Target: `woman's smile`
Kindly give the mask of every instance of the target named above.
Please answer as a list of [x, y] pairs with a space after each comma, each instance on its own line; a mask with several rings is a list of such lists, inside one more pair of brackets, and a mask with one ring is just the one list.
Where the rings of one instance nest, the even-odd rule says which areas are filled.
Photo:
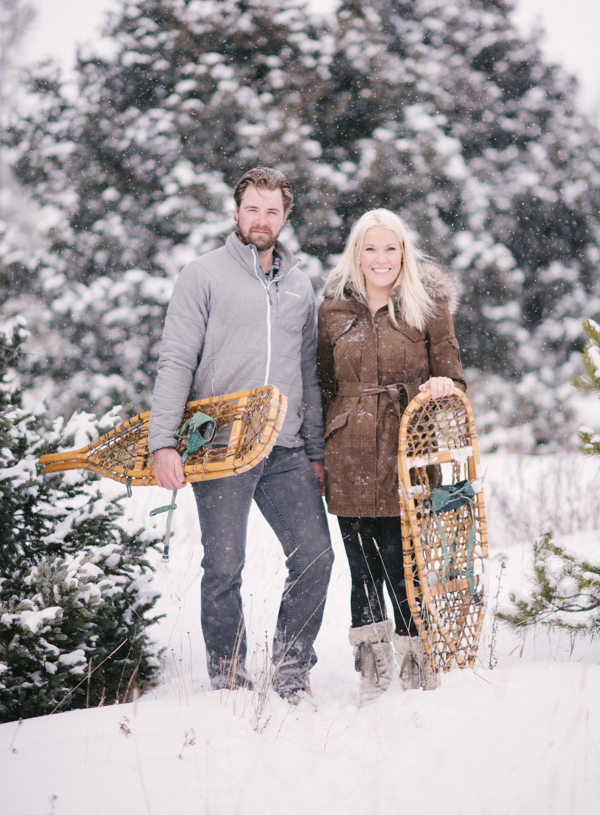
[[371, 228], [366, 231], [360, 255], [360, 266], [365, 278], [365, 286], [368, 298], [379, 306], [386, 303], [388, 291], [396, 284], [401, 268], [403, 253], [399, 238], [389, 229], [380, 226]]

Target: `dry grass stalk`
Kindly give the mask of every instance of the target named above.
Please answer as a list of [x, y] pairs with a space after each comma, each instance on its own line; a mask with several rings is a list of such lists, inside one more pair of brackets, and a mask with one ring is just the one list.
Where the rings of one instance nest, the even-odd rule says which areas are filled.
[[493, 619], [490, 643], [490, 648], [489, 669], [491, 670], [497, 666], [498, 662], [495, 651], [495, 647], [499, 620], [497, 614], [499, 605], [499, 601], [502, 577], [506, 566], [503, 560], [500, 565], [500, 571], [498, 577], [498, 584], [495, 599], [495, 605], [493, 615]]
[[502, 481], [488, 477], [486, 482], [490, 487], [490, 535], [504, 547], [509, 542], [528, 541], [542, 534], [545, 527], [550, 527], [558, 534], [564, 535], [596, 529], [600, 526], [600, 471], [595, 462], [583, 459], [579, 453], [521, 457], [507, 462]]

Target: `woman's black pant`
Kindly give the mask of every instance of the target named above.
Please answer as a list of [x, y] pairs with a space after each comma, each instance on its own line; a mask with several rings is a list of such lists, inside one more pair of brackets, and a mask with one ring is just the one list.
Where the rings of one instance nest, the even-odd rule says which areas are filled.
[[338, 517], [352, 578], [351, 601], [352, 627], [358, 627], [381, 621], [387, 618], [383, 593], [383, 587], [385, 582], [393, 606], [396, 630], [401, 635], [416, 635], [417, 631], [411, 617], [406, 594], [406, 587], [404, 575], [400, 517]]

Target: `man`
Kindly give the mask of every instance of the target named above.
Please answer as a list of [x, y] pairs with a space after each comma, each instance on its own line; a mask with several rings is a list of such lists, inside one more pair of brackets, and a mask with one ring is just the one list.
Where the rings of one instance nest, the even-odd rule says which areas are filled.
[[312, 645], [320, 627], [333, 558], [321, 493], [324, 485], [322, 410], [316, 364], [316, 326], [314, 294], [309, 280], [298, 268], [298, 261], [277, 239], [294, 202], [291, 185], [281, 172], [261, 167], [246, 172], [234, 191], [237, 230], [228, 237], [226, 245], [189, 263], [180, 274], [169, 306], [163, 335], [149, 430], [149, 450], [154, 453], [154, 470], [158, 484], [168, 490], [185, 486], [181, 460], [175, 448], [185, 401], [273, 384], [288, 398], [287, 414], [275, 447], [267, 458], [243, 475], [192, 484], [199, 514], [204, 549], [201, 610], [209, 673], [213, 689], [250, 686], [245, 670], [246, 642], [240, 586], [244, 563], [248, 514], [253, 498], [278, 537], [286, 555], [288, 572], [273, 643], [274, 688], [294, 705], [310, 694], [309, 671], [317, 660]]

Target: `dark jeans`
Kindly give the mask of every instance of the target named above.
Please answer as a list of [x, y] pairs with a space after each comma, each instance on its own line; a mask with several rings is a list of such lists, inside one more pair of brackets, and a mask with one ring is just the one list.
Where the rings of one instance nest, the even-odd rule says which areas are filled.
[[369, 518], [365, 517], [338, 517], [352, 577], [351, 603], [352, 626], [356, 627], [382, 621], [387, 618], [382, 586], [386, 583], [393, 607], [396, 630], [400, 635], [417, 635], [417, 629], [412, 620], [407, 600], [404, 573], [400, 517]]
[[201, 606], [201, 619], [207, 654], [208, 669], [213, 688], [241, 684], [245, 678], [246, 634], [240, 590], [244, 565], [248, 516], [253, 498], [281, 543], [285, 553], [288, 572], [279, 612], [273, 646], [275, 669], [273, 685], [281, 694], [302, 688], [307, 684], [308, 671], [316, 661], [313, 644], [321, 624], [333, 558], [324, 505], [311, 464], [303, 449], [276, 446], [268, 457], [252, 469], [240, 475], [193, 484], [199, 515], [204, 549]]

